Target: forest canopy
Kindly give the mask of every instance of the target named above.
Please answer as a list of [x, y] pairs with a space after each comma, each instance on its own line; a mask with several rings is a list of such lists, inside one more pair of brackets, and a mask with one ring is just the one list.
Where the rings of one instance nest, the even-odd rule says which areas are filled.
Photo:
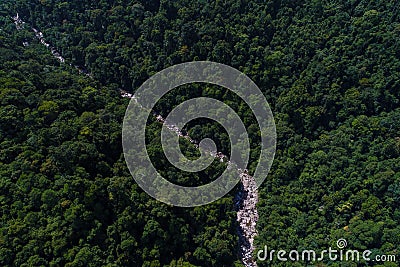
[[[237, 249], [236, 215], [233, 209], [235, 190], [213, 204], [189, 209], [172, 207], [156, 201], [143, 192], [130, 176], [122, 154], [121, 135], [122, 120], [129, 100], [121, 97], [119, 89], [133, 93], [147, 79], [158, 71], [178, 63], [205, 60], [227, 64], [245, 73], [259, 86], [272, 108], [277, 126], [277, 152], [271, 172], [259, 190], [257, 248], [267, 246], [276, 249], [314, 249], [318, 251], [335, 245], [338, 239], [345, 238], [352, 249], [370, 250], [375, 254], [400, 254], [400, 26], [398, 1], [330, 0], [171, 1], [119, 0], [84, 1], [40, 0], [2, 0], [0, 5], [0, 266], [241, 266]], [[168, 112], [178, 101], [198, 96], [209, 96], [223, 101], [233, 107], [246, 122], [252, 141], [251, 170], [256, 163], [258, 130], [248, 109], [240, 105], [235, 96], [215, 87], [182, 87], [158, 103], [159, 112]], [[229, 151], [225, 134], [214, 122], [200, 121], [197, 125], [189, 124], [186, 129], [195, 139], [216, 138], [219, 150]], [[161, 125], [151, 118], [148, 124], [149, 149], [157, 166], [164, 166], [159, 139]], [[176, 173], [172, 167], [160, 167], [164, 173], [172, 173], [180, 183], [202, 182], [215, 176], [225, 167], [215, 163], [215, 170], [199, 174]], [[36, 39], [31, 27], [38, 28], [67, 61], [62, 64]], [[189, 143], [181, 142], [188, 156], [196, 157], [198, 152]], [[17, 14], [26, 22], [22, 30], [17, 30], [12, 18]], [[325, 262], [317, 266], [357, 266], [353, 263]], [[288, 266], [281, 262], [259, 262], [257, 266]], [[390, 262], [379, 264], [368, 262], [364, 266], [398, 266]], [[290, 266], [306, 266], [299, 262]], [[88, 74], [80, 73], [75, 66]]]

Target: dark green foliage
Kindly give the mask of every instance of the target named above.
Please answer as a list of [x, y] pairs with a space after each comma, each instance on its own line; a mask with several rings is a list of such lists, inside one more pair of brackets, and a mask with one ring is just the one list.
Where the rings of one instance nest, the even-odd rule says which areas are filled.
[[[174, 64], [196, 60], [212, 60], [230, 65], [244, 72], [259, 85], [270, 104], [276, 120], [278, 139], [276, 158], [269, 177], [260, 189], [258, 247], [268, 246], [275, 249], [325, 249], [341, 238], [346, 238], [352, 249], [371, 249], [377, 254], [397, 254], [400, 250], [400, 166], [400, 88], [399, 5], [394, 1], [274, 1], [164, 1], [103, 0], [99, 1], [21, 0], [2, 0], [0, 8], [0, 266], [238, 266], [235, 215], [233, 211], [233, 192], [212, 205], [190, 209], [173, 208], [153, 200], [136, 185], [125, 166], [121, 143], [121, 126], [128, 100], [119, 97], [119, 88], [132, 92], [154, 73]], [[196, 85], [180, 88], [161, 100], [155, 108], [164, 115], [183, 100], [198, 96], [207, 96], [222, 100], [238, 112], [248, 128], [252, 147], [250, 170], [254, 169], [258, 153], [259, 129], [248, 107], [235, 96], [217, 86]], [[148, 150], [158, 168], [179, 183], [190, 185], [205, 183], [223, 171], [223, 165], [215, 163], [211, 169], [194, 175], [176, 171], [160, 153], [160, 125], [150, 118], [148, 130]], [[199, 120], [187, 125], [186, 130], [197, 139], [207, 137], [216, 138], [219, 149], [227, 153], [230, 149], [225, 132], [209, 121]], [[93, 78], [78, 73], [76, 68], [58, 62], [45, 47], [36, 40], [29, 26], [37, 27], [71, 64], [91, 73]], [[17, 31], [11, 19], [17, 12], [27, 23], [23, 30]], [[188, 157], [198, 157], [198, 152], [185, 141], [180, 144]], [[288, 266], [283, 263], [274, 262], [274, 266]], [[258, 266], [271, 266], [261, 261]], [[338, 263], [320, 263], [334, 266]]]
[[[13, 58], [4, 59], [0, 72], [1, 86], [0, 170], [1, 180], [0, 194], [1, 208], [0, 240], [1, 266], [158, 266], [166, 264], [182, 264], [191, 262], [200, 266], [230, 265], [237, 259], [231, 255], [236, 250], [237, 238], [235, 230], [232, 195], [215, 204], [199, 209], [177, 209], [162, 204], [152, 199], [139, 189], [129, 174], [122, 156], [121, 137], [121, 125], [128, 100], [122, 99], [113, 86], [103, 86], [92, 79], [79, 74], [71, 67], [60, 65], [38, 44], [31, 38], [29, 47], [25, 48], [11, 39], [15, 32], [7, 21], [8, 30], [1, 32], [4, 56], [25, 49], [38, 52], [15, 54]], [[204, 250], [208, 258], [197, 254], [197, 250]], [[149, 129], [160, 126], [154, 122]]]

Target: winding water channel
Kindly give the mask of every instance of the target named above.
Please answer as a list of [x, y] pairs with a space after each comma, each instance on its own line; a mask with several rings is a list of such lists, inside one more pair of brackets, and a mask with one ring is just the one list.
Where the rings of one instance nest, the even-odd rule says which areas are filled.
[[[239, 245], [239, 256], [245, 267], [256, 267], [257, 265], [253, 257], [253, 253], [255, 249], [254, 244], [254, 239], [257, 234], [256, 226], [258, 219], [258, 212], [256, 206], [258, 202], [258, 193], [255, 179], [247, 173], [247, 170], [237, 169], [240, 180], [240, 189], [235, 198], [234, 210], [236, 210], [237, 214]], [[53, 46], [46, 41], [42, 32], [35, 28], [31, 27], [29, 28], [34, 32], [35, 38], [39, 40], [40, 43], [47, 47], [55, 58], [62, 63], [65, 63], [66, 61], [54, 46]], [[170, 130], [173, 131], [181, 137], [186, 138], [198, 148], [198, 142], [194, 140], [182, 132], [177, 126], [166, 124], [164, 119], [161, 115], [154, 113], [156, 119]], [[230, 162], [228, 157], [220, 152], [214, 153], [210, 151], [209, 153], [213, 156], [217, 158], [222, 162], [226, 162], [229, 168], [236, 165], [234, 163]], [[13, 19], [17, 30], [22, 30], [26, 24], [18, 15], [18, 14], [11, 19]], [[134, 100], [139, 105], [138, 101], [133, 94], [121, 90], [121, 96], [125, 98], [129, 98]], [[91, 77], [91, 74], [86, 71], [86, 69], [78, 66], [74, 66], [79, 72]], [[22, 45], [28, 46], [29, 42], [25, 41]]]

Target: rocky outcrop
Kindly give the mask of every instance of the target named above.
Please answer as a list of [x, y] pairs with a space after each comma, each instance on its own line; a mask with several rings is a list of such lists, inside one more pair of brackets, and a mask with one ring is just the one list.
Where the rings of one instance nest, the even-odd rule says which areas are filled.
[[239, 224], [238, 230], [239, 242], [239, 249], [240, 257], [245, 266], [252, 267], [258, 266], [257, 265], [253, 258], [253, 253], [255, 249], [254, 244], [254, 239], [257, 234], [256, 226], [258, 219], [258, 212], [256, 206], [258, 202], [258, 193], [256, 184], [255, 179], [248, 174], [246, 170], [240, 174], [241, 181], [240, 190], [236, 196], [235, 203], [235, 207], [237, 211], [237, 220]]
[[22, 20], [19, 16], [18, 12], [15, 17], [12, 17], [13, 21], [14, 19], [14, 23], [16, 26], [17, 30], [19, 30], [23, 29], [25, 22], [23, 21]]

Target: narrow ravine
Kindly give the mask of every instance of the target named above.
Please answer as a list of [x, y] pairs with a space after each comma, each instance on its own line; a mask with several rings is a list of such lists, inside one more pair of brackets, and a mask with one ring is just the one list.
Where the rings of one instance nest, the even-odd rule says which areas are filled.
[[[237, 169], [238, 173], [240, 176], [240, 189], [235, 198], [235, 202], [234, 207], [237, 212], [238, 231], [239, 241], [239, 256], [245, 267], [256, 267], [257, 265], [253, 258], [253, 253], [255, 249], [254, 244], [254, 240], [257, 233], [256, 226], [258, 219], [258, 212], [256, 206], [258, 202], [258, 193], [255, 179], [249, 175], [247, 170]], [[182, 132], [176, 125], [166, 124], [165, 119], [160, 115], [156, 113], [153, 113], [156, 119], [170, 130], [174, 132], [179, 136], [187, 139], [198, 148], [198, 142]], [[237, 166], [231, 162], [227, 156], [220, 152], [205, 151], [217, 158], [222, 162], [226, 162], [229, 167]], [[121, 90], [121, 96], [127, 98], [133, 99], [138, 105], [142, 107], [136, 97], [132, 94]]]
[[[240, 189], [235, 198], [235, 202], [234, 207], [237, 212], [238, 229], [237, 229], [239, 240], [239, 256], [245, 267], [255, 267], [257, 265], [253, 257], [253, 253], [255, 249], [254, 244], [254, 239], [257, 234], [256, 226], [258, 219], [258, 212], [256, 206], [258, 202], [258, 193], [256, 183], [254, 178], [248, 174], [247, 170], [237, 169], [240, 180]], [[35, 33], [35, 37], [46, 47], [50, 50], [52, 55], [61, 63], [65, 63], [65, 60], [55, 47], [45, 41], [44, 34], [35, 28], [30, 29]], [[185, 138], [198, 148], [198, 142], [182, 132], [177, 126], [166, 124], [165, 119], [160, 115], [156, 113], [153, 113], [157, 121], [164, 124], [169, 130], [173, 131], [181, 137]], [[231, 162], [227, 156], [220, 152], [214, 152], [208, 151], [211, 155], [217, 158], [222, 162], [226, 162], [229, 168], [237, 166]], [[17, 30], [22, 30], [26, 24], [17, 14], [13, 19]], [[132, 99], [140, 106], [140, 104], [133, 94], [120, 90], [121, 95], [122, 97]], [[74, 67], [82, 74], [92, 77], [90, 73], [85, 68], [69, 64]], [[24, 42], [23, 46], [29, 46], [29, 42]]]
[[[37, 29], [33, 27], [29, 28], [34, 32], [36, 39], [38, 39], [40, 43], [50, 50], [51, 54], [61, 63], [65, 63], [66, 62], [65, 58], [63, 58], [61, 54], [56, 48], [46, 41], [42, 32]], [[20, 18], [18, 13], [17, 12], [16, 16], [12, 17], [13, 20], [17, 30], [21, 30], [25, 27], [26, 23]], [[86, 68], [80, 66], [69, 64], [71, 66], [78, 70], [80, 74], [84, 74], [90, 77], [91, 77], [91, 75], [86, 69]], [[27, 41], [23, 42], [24, 47], [29, 46], [29, 42], [28, 43]]]
[[[37, 29], [32, 27], [31, 29], [35, 34], [35, 36], [40, 42], [42, 44], [51, 51], [52, 55], [59, 61], [62, 63], [65, 63], [65, 60], [61, 55], [56, 49], [56, 48], [52, 46], [48, 43], [45, 41], [43, 33], [38, 30]], [[18, 12], [13, 18], [14, 22], [16, 26], [17, 30], [22, 30], [26, 24], [19, 16]], [[28, 46], [29, 44], [28, 42], [24, 42], [23, 44], [24, 46]]]

